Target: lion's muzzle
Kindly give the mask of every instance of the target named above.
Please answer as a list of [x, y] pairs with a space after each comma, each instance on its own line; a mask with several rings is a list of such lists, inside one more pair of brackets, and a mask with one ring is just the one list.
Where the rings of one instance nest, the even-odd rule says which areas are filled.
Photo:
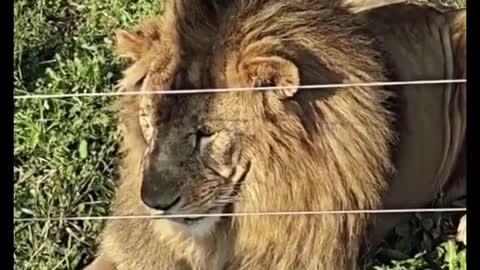
[[178, 185], [178, 183], [171, 178], [166, 175], [155, 170], [149, 170], [145, 172], [143, 177], [141, 189], [141, 197], [144, 204], [150, 208], [157, 210], [166, 211], [170, 209], [179, 203], [181, 198], [180, 193], [180, 188]]

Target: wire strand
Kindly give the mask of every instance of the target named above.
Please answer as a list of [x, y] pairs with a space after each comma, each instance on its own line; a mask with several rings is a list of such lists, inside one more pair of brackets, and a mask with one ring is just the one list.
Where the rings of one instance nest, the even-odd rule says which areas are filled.
[[[467, 83], [466, 79], [455, 79], [453, 80], [428, 80], [406, 81], [377, 82], [365, 83], [351, 83], [329, 84], [270, 87], [228, 88], [206, 89], [176, 90], [141, 91], [131, 92], [114, 92], [92, 93], [56, 94], [24, 95], [14, 96], [14, 99], [37, 99], [60, 98], [107, 96], [148, 95], [146, 94], [188, 94], [207, 93], [230, 92], [253, 91], [261, 91], [287, 89], [295, 88], [302, 89], [315, 89], [338, 88], [365, 86], [388, 86], [411, 85], [439, 84], [460, 83]], [[394, 209], [372, 210], [343, 210], [321, 211], [260, 212], [244, 213], [228, 213], [206, 214], [187, 214], [165, 215], [135, 215], [113, 216], [87, 216], [65, 217], [44, 217], [22, 218], [15, 218], [13, 222], [35, 222], [87, 220], [129, 219], [151, 219], [174, 218], [222, 217], [265, 216], [300, 215], [339, 214], [379, 214], [398, 213], [433, 212], [465, 212], [467, 208], [421, 208], [419, 209]]]
[[461, 83], [466, 83], [467, 79], [453, 79], [449, 80], [428, 80], [406, 81], [375, 82], [365, 83], [348, 83], [326, 84], [311, 85], [289, 86], [256, 87], [238, 88], [214, 88], [210, 89], [170, 90], [142, 91], [107, 92], [93, 93], [83, 93], [61, 94], [36, 94], [20, 95], [14, 96], [14, 99], [39, 99], [62, 98], [85, 97], [117, 96], [145, 95], [150, 94], [189, 94], [208, 93], [231, 92], [254, 91], [259, 91], [276, 90], [297, 88], [298, 89], [315, 89], [338, 88], [368, 86], [372, 87], [379, 86], [389, 86], [412, 85], [440, 84]]
[[197, 214], [190, 214], [144, 215], [105, 216], [87, 216], [65, 217], [44, 217], [22, 218], [15, 218], [13, 222], [37, 222], [60, 221], [96, 220], [110, 220], [133, 219], [155, 219], [178, 218], [190, 218], [213, 217], [235, 217], [258, 216], [273, 216], [296, 215], [315, 215], [336, 214], [334, 215], [343, 214], [385, 214], [408, 213], [423, 213], [427, 212], [431, 213], [436, 212], [465, 212], [467, 208], [419, 208], [415, 209], [392, 209], [370, 210], [349, 210], [301, 211], [289, 211], [267, 212], [255, 212], [233, 213]]

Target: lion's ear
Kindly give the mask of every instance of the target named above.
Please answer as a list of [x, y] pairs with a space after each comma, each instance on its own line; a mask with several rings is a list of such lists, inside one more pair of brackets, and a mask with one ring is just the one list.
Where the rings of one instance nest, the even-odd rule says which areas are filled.
[[[245, 87], [275, 87], [276, 89], [271, 91], [281, 98], [285, 98], [292, 97], [297, 92], [300, 81], [299, 76], [299, 72], [297, 66], [292, 62], [283, 58], [275, 56], [271, 56], [269, 57], [257, 57], [246, 59], [240, 63], [238, 71], [241, 82]], [[285, 87], [284, 89], [280, 87]]]
[[145, 21], [137, 27], [137, 29], [133, 31], [119, 30], [115, 31], [115, 53], [120, 56], [129, 58], [132, 60], [136, 61], [149, 50], [154, 42], [160, 40], [160, 30], [159, 21], [156, 19], [151, 19]]
[[115, 53], [120, 56], [128, 58], [135, 61], [139, 59], [144, 49], [144, 39], [139, 33], [131, 32], [123, 30], [116, 30], [115, 33]]

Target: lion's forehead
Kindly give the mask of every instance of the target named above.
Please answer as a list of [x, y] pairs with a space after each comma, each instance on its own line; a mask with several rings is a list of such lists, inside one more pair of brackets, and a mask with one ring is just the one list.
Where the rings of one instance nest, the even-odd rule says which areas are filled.
[[207, 93], [183, 94], [174, 95], [166, 95], [164, 98], [172, 99], [168, 106], [163, 106], [160, 104], [158, 110], [171, 110], [171, 118], [161, 124], [169, 126], [172, 128], [183, 129], [187, 128], [194, 129], [206, 124], [216, 127], [228, 127], [232, 125], [244, 126], [249, 121], [254, 121], [255, 115], [248, 110], [252, 105], [255, 99], [242, 97], [242, 95], [252, 95], [248, 93]]

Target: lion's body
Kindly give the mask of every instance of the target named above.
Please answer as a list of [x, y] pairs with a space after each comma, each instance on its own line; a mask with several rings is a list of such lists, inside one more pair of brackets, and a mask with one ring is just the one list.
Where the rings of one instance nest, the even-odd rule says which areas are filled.
[[[400, 112], [403, 120], [398, 132], [399, 140], [395, 157], [395, 168], [397, 172], [390, 182], [390, 188], [383, 201], [384, 208], [420, 208], [429, 206], [433, 200], [443, 194], [444, 203], [448, 204], [466, 195], [466, 84], [441, 84], [407, 85], [401, 87], [399, 91], [403, 105]], [[394, 80], [404, 81], [451, 79], [466, 79], [465, 11], [453, 12], [447, 16], [430, 8], [410, 6], [392, 5], [367, 12], [368, 20], [381, 23], [370, 24], [369, 28], [388, 50], [392, 70], [395, 75]], [[377, 227], [376, 238], [381, 238], [390, 229], [404, 216], [396, 214], [382, 216]], [[453, 20], [449, 16], [457, 16]]]
[[[464, 141], [464, 130], [460, 127], [447, 137], [440, 136], [428, 144], [430, 135], [443, 126], [460, 123], [434, 117], [444, 112], [452, 95], [457, 103], [462, 97], [458, 89], [435, 86], [421, 86], [424, 92], [409, 96], [384, 87], [353, 87], [329, 90], [300, 90], [288, 106], [267, 97], [258, 102], [256, 94], [215, 93], [216, 104], [207, 102], [215, 112], [226, 117], [244, 117], [258, 140], [253, 147], [244, 149], [242, 154], [254, 157], [254, 167], [242, 185], [239, 198], [228, 210], [238, 212], [368, 209], [380, 209], [392, 175], [396, 175], [386, 206], [418, 207], [431, 201], [450, 176]], [[125, 74], [124, 89], [140, 92], [137, 81], [165, 60], [160, 56], [168, 50], [170, 59], [181, 53], [183, 61], [212, 63], [206, 70], [214, 73], [222, 64], [228, 68], [213, 85], [204, 79], [191, 79], [195, 88], [239, 86], [243, 78], [228, 67], [228, 58], [242, 61], [243, 51], [261, 55], [281, 55], [293, 60], [299, 68], [302, 84], [343, 83], [413, 79], [415, 75], [432, 75], [428, 79], [454, 78], [454, 73], [416, 71], [402, 74], [394, 56], [387, 55], [376, 37], [382, 31], [373, 29], [369, 32], [363, 20], [357, 19], [345, 10], [325, 1], [244, 1], [234, 4], [219, 4], [222, 16], [202, 17], [202, 8], [178, 10], [176, 16], [144, 24], [136, 34], [148, 46], [134, 55], [135, 65]], [[119, 270], [203, 269], [207, 270], [282, 269], [354, 269], [372, 217], [364, 214], [332, 215], [256, 216], [225, 218], [198, 234], [176, 229], [169, 221], [145, 219], [109, 220], [103, 233], [99, 255]], [[136, 97], [123, 97], [119, 106], [123, 136], [122, 150], [125, 154], [121, 169], [121, 177], [113, 206], [113, 215], [132, 215], [146, 213], [146, 209], [140, 198], [142, 163], [148, 147], [139, 119], [141, 99]], [[412, 121], [422, 105], [413, 102], [432, 101], [424, 116], [428, 118], [407, 126], [405, 121]], [[192, 117], [199, 112], [187, 101], [175, 105], [183, 110], [179, 114]], [[410, 202], [402, 203], [401, 197], [418, 183], [419, 190]], [[423, 147], [429, 154], [414, 156], [409, 162], [406, 154], [417, 153], [412, 147]], [[454, 141], [450, 151], [436, 148], [446, 140]], [[175, 40], [182, 45], [160, 44], [166, 40]], [[192, 63], [189, 75], [201, 73]], [[212, 47], [217, 55], [204, 59], [198, 55], [210, 55]], [[151, 75], [149, 84], [163, 80]], [[423, 171], [408, 182], [413, 171]], [[422, 183], [414, 180], [428, 175]], [[412, 137], [408, 137], [412, 128], [417, 130]], [[421, 138], [420, 146], [411, 141]], [[124, 51], [131, 44], [124, 41]], [[446, 101], [444, 107], [434, 105]], [[433, 127], [426, 124], [433, 118]], [[402, 109], [389, 105], [398, 103]]]

